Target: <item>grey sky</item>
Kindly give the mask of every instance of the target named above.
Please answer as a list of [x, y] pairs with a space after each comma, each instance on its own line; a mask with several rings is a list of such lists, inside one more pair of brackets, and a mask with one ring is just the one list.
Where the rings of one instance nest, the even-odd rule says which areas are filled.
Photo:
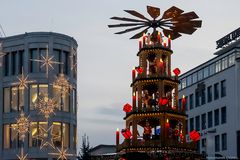
[[215, 41], [232, 31], [240, 27], [239, 14], [240, 0], [203, 0], [199, 1], [193, 0], [98, 0], [0, 0], [0, 23], [3, 27], [7, 36], [35, 31], [50, 31], [57, 32], [69, 35], [75, 38], [78, 42], [78, 97], [79, 107], [78, 122], [79, 140], [84, 133], [89, 135], [90, 141], [93, 146], [101, 143], [106, 144], [115, 144], [115, 138], [114, 134], [117, 127], [122, 128], [124, 124], [122, 106], [131, 100], [131, 89], [129, 86], [131, 82], [131, 70], [133, 66], [137, 66], [138, 60], [136, 56], [138, 49], [138, 42], [133, 40], [128, 39], [133, 33], [119, 36], [112, 33], [120, 30], [107, 28], [108, 24], [119, 23], [108, 19], [112, 16], [130, 16], [122, 10], [127, 9], [134, 9], [142, 13], [146, 14], [146, 5], [153, 5], [161, 8], [161, 14], [167, 9], [174, 5], [186, 11], [195, 11], [203, 21], [203, 26], [195, 32], [192, 36], [186, 35], [183, 36], [172, 43], [174, 53], [172, 57], [172, 68], [179, 67], [184, 72], [213, 57], [213, 53], [216, 47]]

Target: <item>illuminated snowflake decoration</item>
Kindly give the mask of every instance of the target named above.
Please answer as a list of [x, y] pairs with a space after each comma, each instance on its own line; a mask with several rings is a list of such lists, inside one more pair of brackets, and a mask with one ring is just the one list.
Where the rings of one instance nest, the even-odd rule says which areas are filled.
[[36, 81], [34, 80], [30, 81], [29, 79], [28, 81], [28, 75], [26, 75], [25, 77], [24, 72], [22, 68], [22, 73], [20, 77], [19, 76], [17, 77], [18, 81], [19, 82], [13, 83], [11, 84], [15, 85], [19, 85], [17, 86], [21, 89], [26, 89], [24, 88], [28, 89], [28, 86], [26, 86], [30, 83], [34, 83]]
[[75, 155], [73, 154], [71, 154], [67, 153], [67, 150], [69, 149], [65, 149], [63, 145], [63, 143], [62, 141], [61, 148], [60, 150], [57, 146], [56, 150], [57, 148], [57, 153], [48, 153], [51, 155], [58, 156], [57, 160], [68, 160], [68, 158], [66, 157], [73, 156]]
[[52, 113], [53, 114], [55, 115], [55, 109], [57, 109], [57, 102], [53, 99], [55, 98], [48, 98], [48, 96], [46, 95], [42, 96], [44, 97], [39, 97], [37, 102], [35, 104], [35, 108], [38, 109], [40, 114], [43, 114], [46, 119], [48, 119]]
[[53, 141], [55, 138], [54, 139], [52, 134], [50, 135], [51, 137], [50, 141], [48, 141], [49, 135], [49, 133], [52, 133], [53, 127], [53, 125], [52, 125], [47, 129], [43, 128], [45, 127], [40, 126], [40, 133], [38, 138], [41, 140], [41, 144], [40, 149], [43, 149], [41, 148], [49, 146], [55, 149], [55, 147], [53, 143]]
[[73, 88], [71, 84], [70, 84], [68, 80], [65, 76], [64, 74], [60, 73], [56, 79], [53, 83], [53, 88], [57, 89], [58, 92], [59, 90], [59, 94], [60, 92], [62, 96], [66, 94], [67, 92], [68, 94], [70, 89], [71, 90]]
[[21, 160], [27, 160], [27, 158], [28, 154], [24, 154], [23, 148], [21, 148], [21, 150], [20, 155], [17, 155], [18, 159]]
[[[19, 135], [20, 139], [23, 140], [24, 140], [25, 136], [26, 133], [29, 132], [30, 122], [29, 117], [30, 116], [26, 117], [23, 111], [21, 111], [20, 116], [15, 120], [17, 121], [15, 126], [14, 124], [14, 127], [11, 127], [15, 130], [16, 130]], [[17, 136], [16, 134], [15, 136]]]
[[29, 60], [34, 61], [42, 63], [43, 64], [39, 67], [43, 68], [45, 65], [46, 71], [46, 76], [48, 79], [49, 68], [52, 69], [54, 69], [53, 64], [64, 64], [60, 62], [58, 62], [53, 60], [54, 56], [49, 57], [48, 47], [47, 46], [47, 50], [45, 58], [42, 54], [41, 57], [42, 59], [41, 60], [37, 59], [31, 59]]

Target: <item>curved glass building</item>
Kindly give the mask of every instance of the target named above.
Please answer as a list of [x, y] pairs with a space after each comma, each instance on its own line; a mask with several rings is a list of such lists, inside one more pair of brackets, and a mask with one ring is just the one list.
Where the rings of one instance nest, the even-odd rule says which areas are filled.
[[[75, 159], [77, 135], [76, 133], [77, 123], [77, 102], [76, 98], [77, 80], [77, 43], [75, 39], [69, 36], [57, 33], [47, 32], [33, 32], [4, 38], [0, 38], [3, 53], [0, 59], [0, 138], [0, 160], [15, 160], [25, 156], [27, 159], [36, 160], [47, 160], [58, 159], [61, 151], [65, 152], [64, 155], [67, 159]], [[28, 120], [28, 124], [19, 123], [20, 113], [23, 113]], [[22, 131], [25, 126], [25, 132]]]

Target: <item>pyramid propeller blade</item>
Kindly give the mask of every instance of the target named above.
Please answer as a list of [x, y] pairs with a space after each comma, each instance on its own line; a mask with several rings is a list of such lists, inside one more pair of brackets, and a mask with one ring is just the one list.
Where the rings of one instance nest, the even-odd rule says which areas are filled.
[[126, 27], [131, 26], [144, 25], [144, 23], [125, 23], [121, 24], [109, 25], [108, 26], [109, 28], [118, 27]]
[[182, 13], [184, 12], [184, 11], [174, 6], [172, 6], [172, 7], [165, 11], [162, 18], [165, 19], [167, 19], [177, 17]]
[[135, 27], [127, 29], [123, 31], [117, 32], [114, 34], [121, 34], [125, 33], [139, 29], [144, 27], [146, 26], [137, 26], [139, 27]]
[[190, 22], [193, 26], [194, 27], [200, 28], [202, 25], [202, 21], [201, 20], [197, 20], [195, 21], [190, 21]]
[[143, 36], [144, 33], [148, 33], [147, 32], [150, 27], [147, 28], [140, 32], [136, 34], [132, 37], [129, 39], [137, 39]]
[[149, 21], [149, 19], [148, 19], [143, 15], [136, 11], [132, 10], [123, 10], [126, 12], [141, 19], [144, 19]]
[[112, 17], [109, 19], [118, 20], [124, 21], [135, 22], [146, 22], [142, 20], [130, 19], [132, 18], [118, 17]]
[[177, 32], [175, 32], [171, 30], [164, 29], [163, 32], [166, 37], [168, 37], [170, 35], [171, 40], [173, 40], [181, 36], [182, 35]]
[[149, 6], [147, 6], [147, 11], [152, 18], [155, 19], [160, 16], [160, 8]]
[[191, 34], [196, 31], [196, 27], [195, 29], [194, 27], [185, 25], [180, 25], [182, 26], [172, 27], [173, 31], [187, 34]]

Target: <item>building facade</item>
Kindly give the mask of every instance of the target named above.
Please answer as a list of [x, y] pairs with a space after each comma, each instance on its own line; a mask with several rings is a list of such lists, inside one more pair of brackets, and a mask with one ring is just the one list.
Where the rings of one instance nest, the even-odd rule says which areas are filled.
[[184, 95], [187, 101], [186, 108], [188, 116], [187, 125], [188, 123], [187, 134], [194, 130], [198, 131], [200, 133], [201, 137], [197, 144], [199, 152], [207, 154], [208, 157], [226, 157], [234, 159], [240, 158], [240, 97], [240, 38], [214, 53], [217, 56], [185, 73], [180, 76], [179, 95], [179, 101], [181, 106], [181, 97]]
[[[66, 35], [49, 32], [32, 32], [0, 39], [4, 55], [1, 59], [0, 76], [0, 152], [0, 156], [2, 160], [13, 160], [18, 159], [17, 154], [20, 158], [22, 153], [27, 156], [27, 159], [36, 160], [49, 160], [56, 159], [60, 156], [57, 149], [66, 149], [67, 159], [73, 159], [76, 154], [77, 128], [77, 102], [76, 98], [77, 92], [77, 73], [76, 69], [77, 59], [77, 43], [75, 39]], [[21, 139], [18, 129], [16, 120], [20, 113], [24, 113], [29, 120], [29, 125], [24, 139]], [[54, 111], [49, 117], [45, 115], [41, 111], [37, 109], [37, 105], [41, 97], [47, 102], [53, 99]], [[68, 85], [67, 90], [63, 92], [58, 90], [54, 82], [60, 77], [65, 79]], [[22, 76], [26, 80], [24, 84], [19, 82]], [[50, 105], [46, 104], [45, 112], [46, 112]], [[63, 90], [63, 85], [59, 87]]]

